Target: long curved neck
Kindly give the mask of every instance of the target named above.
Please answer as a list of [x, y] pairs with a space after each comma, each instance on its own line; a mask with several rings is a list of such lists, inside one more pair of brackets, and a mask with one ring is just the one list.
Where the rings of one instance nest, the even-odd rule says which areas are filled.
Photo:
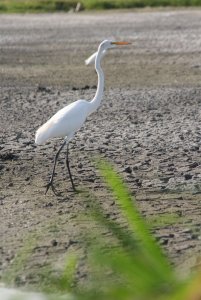
[[89, 114], [93, 113], [99, 107], [103, 96], [104, 88], [104, 74], [100, 64], [102, 56], [102, 52], [99, 50], [96, 57], [95, 64], [95, 68], [98, 75], [98, 84], [96, 93], [93, 99], [89, 102], [90, 104], [90, 110]]

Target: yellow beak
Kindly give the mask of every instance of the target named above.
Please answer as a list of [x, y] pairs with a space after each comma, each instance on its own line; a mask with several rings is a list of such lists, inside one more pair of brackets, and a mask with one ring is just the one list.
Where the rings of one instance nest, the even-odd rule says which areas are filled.
[[128, 45], [132, 43], [128, 42], [121, 41], [119, 42], [112, 42], [112, 44], [119, 45]]

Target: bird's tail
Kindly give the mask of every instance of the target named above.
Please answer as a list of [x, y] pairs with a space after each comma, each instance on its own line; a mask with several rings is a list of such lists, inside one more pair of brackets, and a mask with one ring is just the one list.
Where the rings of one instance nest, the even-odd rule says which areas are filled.
[[50, 120], [48, 121], [39, 128], [36, 132], [35, 139], [35, 143], [37, 144], [41, 144], [45, 142], [50, 136], [50, 132], [51, 128]]
[[36, 133], [35, 138], [35, 143], [40, 145], [41, 144], [44, 142], [45, 142], [46, 139], [44, 139], [44, 135], [41, 134], [41, 130], [40, 129], [42, 128], [39, 128]]

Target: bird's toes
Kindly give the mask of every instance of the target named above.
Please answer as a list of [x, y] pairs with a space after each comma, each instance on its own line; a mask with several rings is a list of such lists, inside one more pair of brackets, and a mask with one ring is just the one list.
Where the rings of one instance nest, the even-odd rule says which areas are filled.
[[79, 189], [78, 189], [74, 187], [70, 187], [72, 188], [68, 189], [68, 192], [77, 193], [79, 193]]
[[46, 195], [50, 187], [51, 186], [52, 186], [51, 182], [48, 183], [48, 184], [44, 186], [46, 188], [45, 195]]
[[55, 195], [58, 196], [59, 195], [56, 190], [54, 186], [53, 185], [52, 181], [50, 181], [46, 186], [45, 184], [46, 189], [45, 194], [46, 195], [50, 187], [51, 187], [52, 190]]

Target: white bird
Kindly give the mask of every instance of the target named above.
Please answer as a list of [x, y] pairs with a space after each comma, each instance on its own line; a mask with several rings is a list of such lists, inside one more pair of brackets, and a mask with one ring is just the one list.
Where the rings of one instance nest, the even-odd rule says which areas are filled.
[[46, 187], [46, 194], [50, 186], [55, 194], [53, 182], [55, 171], [56, 163], [59, 155], [64, 146], [67, 145], [66, 163], [70, 178], [73, 190], [76, 191], [74, 183], [72, 177], [69, 165], [68, 154], [68, 144], [73, 138], [76, 132], [81, 128], [84, 123], [86, 119], [91, 113], [95, 112], [100, 105], [103, 96], [104, 88], [104, 75], [103, 71], [101, 67], [101, 60], [104, 55], [108, 49], [113, 48], [119, 45], [127, 45], [131, 43], [125, 42], [117, 42], [108, 40], [104, 40], [98, 47], [98, 51], [90, 56], [84, 63], [89, 64], [95, 61], [95, 68], [98, 75], [98, 84], [96, 93], [94, 97], [91, 101], [82, 100], [78, 100], [66, 106], [60, 110], [54, 115], [44, 124], [37, 130], [35, 138], [35, 144], [41, 144], [45, 142], [50, 138], [60, 137], [64, 137], [64, 141], [56, 154], [52, 174], [50, 180]]

